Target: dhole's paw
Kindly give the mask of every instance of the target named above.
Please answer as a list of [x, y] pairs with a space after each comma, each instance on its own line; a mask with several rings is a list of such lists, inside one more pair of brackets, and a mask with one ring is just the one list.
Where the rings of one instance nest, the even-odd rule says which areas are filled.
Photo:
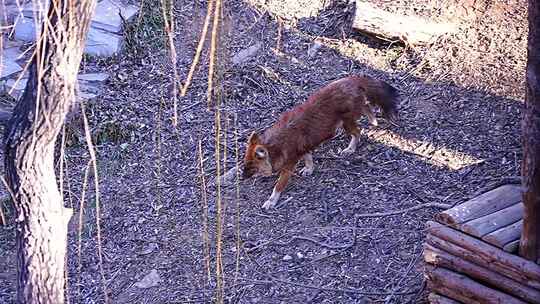
[[349, 147], [345, 149], [340, 152], [340, 156], [344, 156], [343, 157], [351, 155], [355, 152], [355, 149], [353, 149]]
[[271, 208], [272, 208], [277, 204], [277, 200], [269, 199], [262, 205], [262, 208], [266, 210], [267, 211]]
[[300, 173], [304, 176], [309, 176], [313, 173], [314, 169], [313, 167], [306, 167], [308, 166], [304, 167], [300, 170]]

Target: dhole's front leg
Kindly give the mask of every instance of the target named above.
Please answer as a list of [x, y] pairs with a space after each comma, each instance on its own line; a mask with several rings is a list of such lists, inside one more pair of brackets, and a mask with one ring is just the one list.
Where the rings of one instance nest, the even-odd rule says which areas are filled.
[[291, 176], [292, 176], [295, 166], [296, 165], [292, 166], [288, 166], [284, 168], [280, 171], [280, 175], [271, 195], [267, 201], [263, 204], [262, 208], [263, 208], [267, 210], [275, 206], [277, 203], [279, 199], [281, 194], [286, 187]]
[[358, 144], [360, 133], [360, 131], [356, 122], [354, 119], [348, 118], [343, 121], [343, 128], [345, 129], [346, 133], [350, 135], [351, 136], [351, 140], [347, 148], [341, 151], [340, 154], [343, 156], [347, 156], [353, 154], [356, 150]]
[[300, 173], [305, 176], [308, 176], [312, 174], [314, 170], [314, 165], [313, 160], [312, 153], [306, 153], [303, 158], [304, 158], [304, 166], [301, 170]]

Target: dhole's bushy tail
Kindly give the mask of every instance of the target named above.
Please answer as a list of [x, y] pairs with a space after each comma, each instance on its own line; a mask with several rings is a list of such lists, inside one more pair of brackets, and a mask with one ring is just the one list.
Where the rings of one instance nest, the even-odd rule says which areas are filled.
[[366, 90], [367, 98], [370, 102], [377, 105], [381, 108], [382, 112], [384, 118], [395, 123], [399, 119], [398, 111], [399, 95], [399, 91], [395, 88], [389, 84], [381, 80], [376, 79], [366, 76], [357, 76], [358, 79], [361, 86]]

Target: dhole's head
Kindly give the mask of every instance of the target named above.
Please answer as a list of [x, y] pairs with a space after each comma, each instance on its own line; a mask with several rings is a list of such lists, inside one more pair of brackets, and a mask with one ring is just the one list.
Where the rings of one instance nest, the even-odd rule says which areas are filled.
[[268, 151], [266, 147], [262, 143], [259, 136], [255, 131], [249, 136], [246, 152], [244, 159], [244, 166], [242, 174], [242, 178], [245, 179], [249, 178], [253, 176], [270, 176], [272, 173], [272, 168]]

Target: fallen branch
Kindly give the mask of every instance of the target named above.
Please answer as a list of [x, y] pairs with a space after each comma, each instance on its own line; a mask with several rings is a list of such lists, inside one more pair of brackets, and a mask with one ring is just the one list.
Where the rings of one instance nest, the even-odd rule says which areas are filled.
[[239, 279], [253, 284], [260, 285], [265, 285], [277, 283], [296, 286], [311, 289], [322, 291], [332, 292], [349, 293], [365, 295], [376, 296], [384, 296], [392, 294], [397, 295], [403, 295], [412, 294], [417, 292], [416, 290], [412, 291], [410, 290], [406, 291], [394, 292], [390, 291], [376, 292], [372, 292], [355, 289], [349, 288], [331, 288], [311, 285], [293, 282], [288, 281], [275, 278], [271, 278], [271, 280], [261, 280]]
[[188, 110], [201, 104], [202, 104], [202, 101], [199, 101], [195, 102], [182, 108], [181, 111], [182, 112], [184, 112]]
[[[254, 244], [253, 243], [248, 241], [244, 242], [243, 247], [246, 251], [248, 253], [250, 253], [259, 248], [269, 245], [279, 239], [289, 236], [291, 233], [289, 232], [276, 237], [269, 240], [265, 242], [258, 244]], [[249, 244], [253, 244], [254, 246], [252, 247], [250, 246], [248, 247]]]
[[357, 218], [378, 217], [388, 216], [400, 214], [424, 208], [438, 208], [447, 209], [451, 207], [451, 205], [449, 204], [437, 203], [427, 203], [419, 205], [413, 207], [402, 210], [399, 210], [387, 212], [374, 213], [364, 214], [357, 215]]
[[366, 1], [356, 0], [356, 12], [352, 27], [360, 31], [384, 40], [391, 41], [401, 41], [410, 45], [427, 44], [432, 42], [440, 36], [450, 33], [455, 33], [458, 26], [454, 23], [449, 23], [437, 22], [418, 17], [388, 12]]

